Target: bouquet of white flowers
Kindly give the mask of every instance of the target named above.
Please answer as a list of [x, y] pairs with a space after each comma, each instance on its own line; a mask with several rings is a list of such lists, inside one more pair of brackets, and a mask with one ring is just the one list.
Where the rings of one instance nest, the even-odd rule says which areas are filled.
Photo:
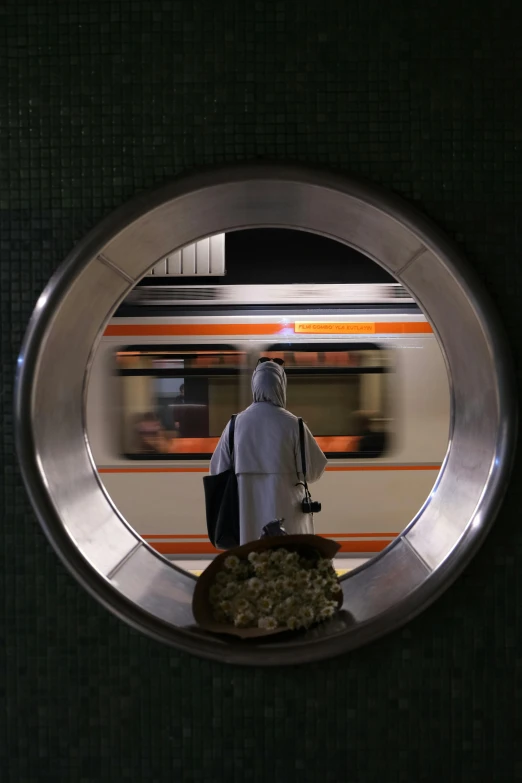
[[336, 542], [313, 535], [293, 535], [260, 539], [219, 555], [203, 573], [198, 580], [194, 594], [193, 605], [194, 616], [199, 625], [211, 631], [232, 634], [245, 638], [262, 636], [285, 631], [302, 629], [331, 618], [342, 605], [342, 590], [331, 560], [340, 547]]

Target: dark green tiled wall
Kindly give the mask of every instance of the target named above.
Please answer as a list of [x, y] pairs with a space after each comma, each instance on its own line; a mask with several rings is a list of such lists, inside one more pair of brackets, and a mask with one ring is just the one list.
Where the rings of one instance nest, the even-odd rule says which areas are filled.
[[522, 779], [520, 728], [522, 642], [519, 605], [522, 567], [521, 495], [514, 482], [488, 543], [456, 584], [431, 609], [405, 629], [368, 648], [324, 664], [279, 670], [242, 670], [190, 658], [137, 635], [96, 605], [66, 573], [39, 531], [14, 464], [11, 408], [12, 380], [18, 348], [38, 292], [72, 246], [97, 221], [136, 192], [197, 165], [265, 158], [316, 163], [363, 175], [414, 201], [459, 241], [500, 308], [516, 357], [520, 359], [522, 147], [522, 62], [518, 3], [499, 0], [399, 0], [260, 2], [62, 0], [8, 1], [0, 7], [1, 262], [3, 523], [2, 534], [2, 668], [0, 758], [6, 782], [93, 783], [139, 781], [379, 782], [510, 781]]

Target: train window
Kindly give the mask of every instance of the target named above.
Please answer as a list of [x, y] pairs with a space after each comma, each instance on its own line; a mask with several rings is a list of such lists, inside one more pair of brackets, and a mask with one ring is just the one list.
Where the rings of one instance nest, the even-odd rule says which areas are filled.
[[387, 385], [387, 375], [392, 368], [392, 355], [390, 349], [383, 349], [374, 344], [313, 344], [305, 345], [276, 344], [262, 354], [270, 358], [284, 359], [287, 378], [287, 408], [305, 420], [327, 456], [333, 458], [375, 458], [383, 455], [388, 448], [390, 428], [389, 391]]
[[245, 354], [227, 346], [174, 346], [146, 347], [140, 346], [118, 351], [116, 357], [118, 372], [122, 379], [123, 452], [126, 457], [143, 459], [206, 458], [210, 457], [230, 416], [240, 409], [239, 373], [246, 364]]

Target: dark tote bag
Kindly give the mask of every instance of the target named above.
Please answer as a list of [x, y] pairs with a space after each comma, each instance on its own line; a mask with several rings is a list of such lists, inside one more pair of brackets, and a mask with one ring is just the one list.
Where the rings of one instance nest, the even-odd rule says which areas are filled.
[[229, 434], [229, 448], [231, 459], [231, 467], [227, 470], [216, 475], [210, 475], [203, 478], [208, 535], [211, 542], [217, 549], [230, 549], [239, 545], [239, 499], [237, 479], [235, 472], [234, 459], [234, 436], [236, 415], [230, 419]]

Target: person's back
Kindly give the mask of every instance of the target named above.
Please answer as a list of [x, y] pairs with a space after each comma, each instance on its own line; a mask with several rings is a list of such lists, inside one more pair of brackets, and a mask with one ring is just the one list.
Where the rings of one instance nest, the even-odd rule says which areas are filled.
[[[284, 408], [286, 401], [286, 377], [282, 366], [271, 361], [265, 361], [258, 364], [252, 378], [253, 404], [237, 416], [235, 428], [235, 469], [238, 479], [240, 506], [240, 532], [241, 544], [259, 538], [263, 528], [270, 520], [284, 518], [284, 527], [288, 533], [313, 533], [312, 515], [303, 513], [301, 507], [304, 494], [299, 437], [298, 419]], [[305, 424], [305, 445], [307, 472], [307, 481], [311, 483], [318, 480], [323, 472], [327, 461]], [[217, 474], [229, 468], [228, 424], [211, 460], [211, 474]]]

